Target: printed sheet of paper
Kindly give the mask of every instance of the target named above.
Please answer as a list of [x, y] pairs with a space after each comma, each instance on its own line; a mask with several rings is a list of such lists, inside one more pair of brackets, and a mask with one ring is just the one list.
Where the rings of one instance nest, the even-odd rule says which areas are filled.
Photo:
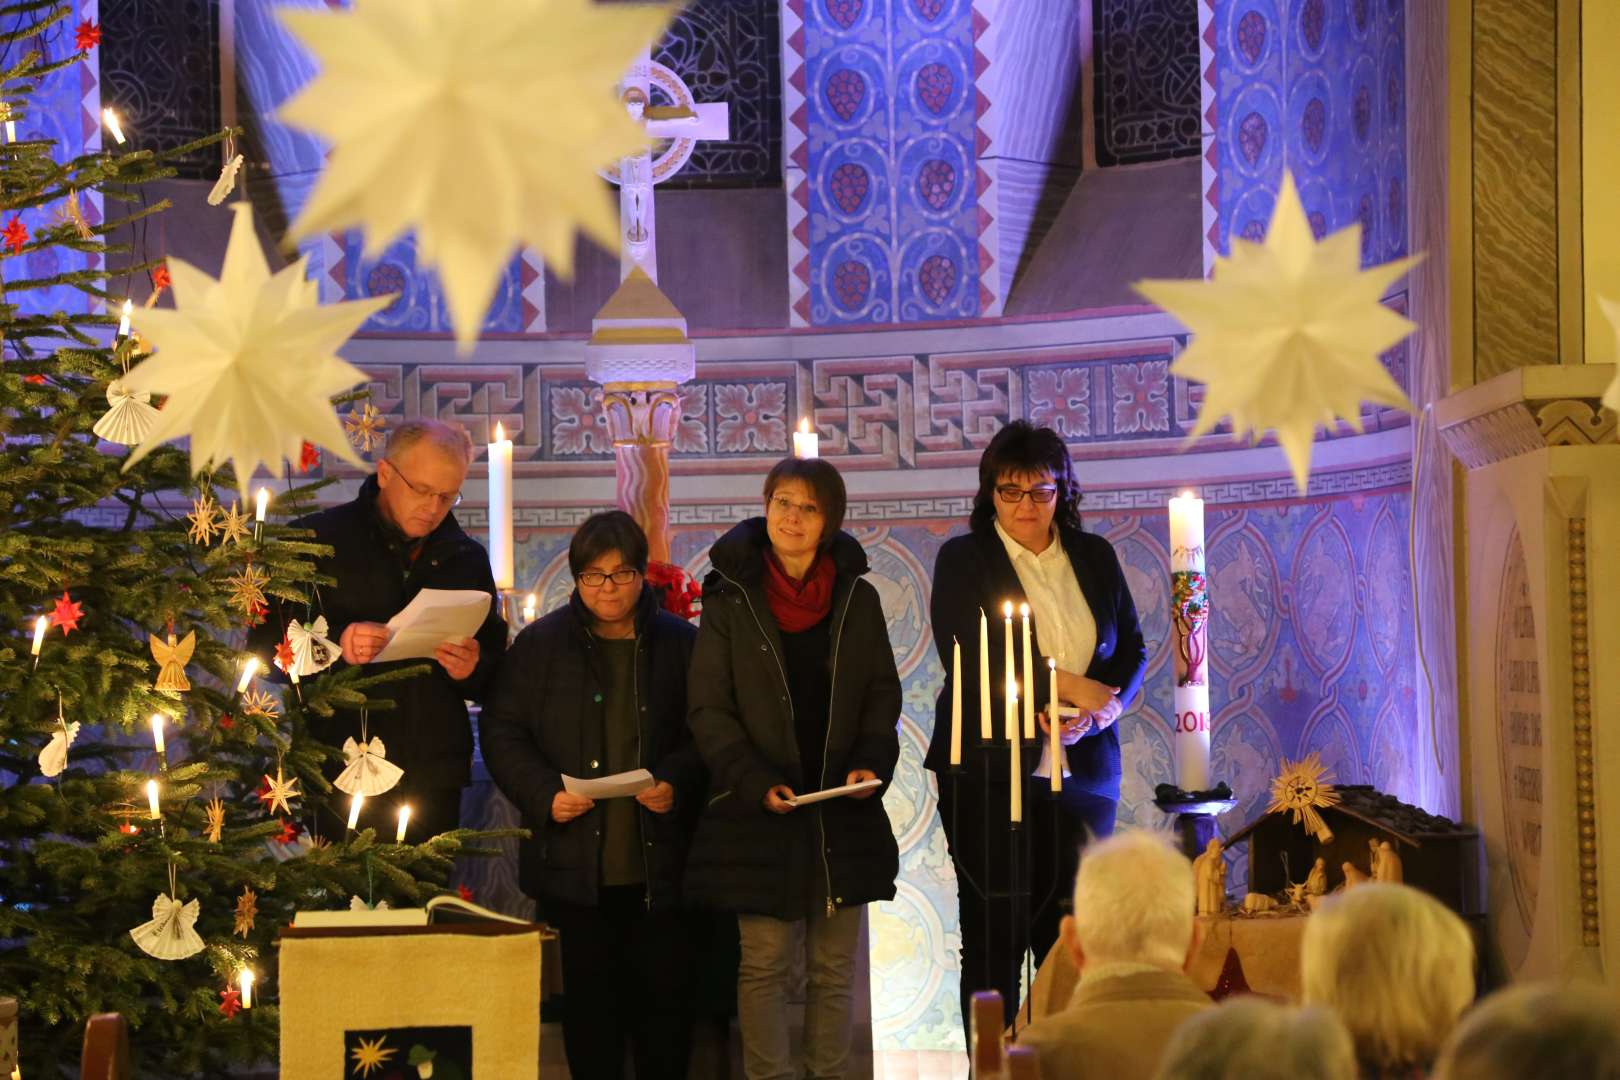
[[564, 774], [562, 778], [566, 792], [595, 800], [635, 796], [640, 792], [654, 786], [655, 780], [651, 773], [644, 768], [597, 778], [577, 778]]
[[473, 637], [487, 615], [491, 602], [490, 594], [477, 590], [456, 590], [422, 589], [405, 608], [389, 620], [390, 640], [372, 662], [382, 662], [432, 657], [438, 646], [447, 641], [462, 641]]
[[882, 786], [882, 780], [872, 779], [806, 794], [798, 795], [788, 802], [795, 807], [811, 804]]
[[[1031, 776], [1043, 779], [1049, 779], [1051, 774], [1051, 744], [1049, 738], [1041, 738], [1042, 754], [1039, 763]], [[1062, 776], [1066, 778], [1072, 775], [1068, 766], [1065, 754], [1062, 765]]]

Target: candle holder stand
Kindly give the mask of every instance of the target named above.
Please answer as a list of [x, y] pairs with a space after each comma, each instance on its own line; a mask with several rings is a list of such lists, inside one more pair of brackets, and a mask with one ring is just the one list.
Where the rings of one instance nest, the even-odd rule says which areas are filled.
[[1183, 853], [1191, 859], [1203, 854], [1208, 843], [1216, 834], [1218, 816], [1236, 807], [1238, 802], [1224, 780], [1213, 789], [1205, 791], [1188, 792], [1172, 784], [1159, 784], [1156, 789], [1155, 806], [1162, 812], [1175, 817], [1174, 828], [1178, 843]]

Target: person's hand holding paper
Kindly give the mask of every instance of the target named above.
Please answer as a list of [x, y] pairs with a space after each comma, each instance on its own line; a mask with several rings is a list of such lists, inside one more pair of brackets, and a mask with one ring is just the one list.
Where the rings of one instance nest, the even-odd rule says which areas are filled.
[[[488, 613], [491, 601], [489, 594], [479, 590], [453, 590], [423, 589], [387, 623], [388, 643], [370, 658], [372, 662], [437, 658], [454, 679], [466, 678], [477, 663], [478, 649], [474, 636]], [[440, 648], [449, 644], [455, 648]]]

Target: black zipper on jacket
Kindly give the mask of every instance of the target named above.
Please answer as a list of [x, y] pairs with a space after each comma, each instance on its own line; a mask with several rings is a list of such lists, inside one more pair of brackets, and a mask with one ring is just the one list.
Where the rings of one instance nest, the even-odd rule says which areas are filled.
[[[635, 710], [637, 751], [636, 758], [638, 767], [645, 769], [643, 731], [643, 721], [639, 693], [642, 640], [642, 635], [638, 633], [635, 640], [632, 670], [633, 706]], [[646, 911], [651, 911], [651, 882], [650, 867], [646, 852], [647, 843], [645, 829], [644, 814], [651, 812], [639, 804], [637, 816], [639, 845], [644, 871], [644, 906]]]
[[[842, 613], [835, 627], [833, 634], [827, 730], [825, 738], [820, 781], [822, 790], [826, 788], [826, 765], [830, 750], [830, 739], [837, 684], [836, 677], [839, 648], [843, 628], [855, 589], [859, 581], [853, 583], [846, 597]], [[821, 854], [827, 886], [826, 908], [828, 919], [836, 913], [827, 847], [823, 809], [819, 804], [816, 809], [821, 838]]]

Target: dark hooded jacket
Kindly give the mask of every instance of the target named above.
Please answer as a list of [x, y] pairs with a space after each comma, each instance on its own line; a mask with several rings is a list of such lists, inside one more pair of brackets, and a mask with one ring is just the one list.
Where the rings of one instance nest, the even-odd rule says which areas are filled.
[[830, 616], [829, 653], [830, 699], [819, 775], [805, 775], [784, 656], [782, 634], [768, 606], [764, 583], [768, 541], [763, 517], [740, 523], [714, 544], [688, 686], [689, 724], [712, 781], [688, 862], [686, 885], [688, 901], [732, 911], [792, 919], [806, 916], [818, 902], [846, 906], [893, 898], [898, 867], [897, 846], [879, 792], [865, 799], [837, 798], [776, 815], [762, 803], [771, 787], [784, 784], [801, 794], [842, 785], [851, 770], [869, 769], [888, 785], [897, 764], [901, 689], [878, 592], [861, 577], [870, 567], [863, 548], [849, 533], [839, 532], [823, 557], [832, 557], [837, 573]]
[[[587, 779], [607, 775], [604, 732], [610, 676], [598, 641], [590, 632], [591, 618], [576, 590], [568, 604], [525, 628], [512, 644], [479, 717], [482, 758], [501, 791], [518, 807], [532, 836], [520, 845], [520, 886], [543, 904], [548, 897], [583, 906], [596, 905], [601, 874], [601, 813], [594, 809], [565, 824], [551, 820], [551, 803], [563, 786], [563, 774]], [[677, 905], [681, 873], [692, 824], [702, 803], [705, 775], [686, 726], [687, 673], [696, 631], [688, 622], [660, 609], [655, 589], [644, 586], [637, 606], [635, 668], [640, 765], [675, 788], [675, 808], [661, 815], [638, 806], [649, 908], [662, 909]]]

